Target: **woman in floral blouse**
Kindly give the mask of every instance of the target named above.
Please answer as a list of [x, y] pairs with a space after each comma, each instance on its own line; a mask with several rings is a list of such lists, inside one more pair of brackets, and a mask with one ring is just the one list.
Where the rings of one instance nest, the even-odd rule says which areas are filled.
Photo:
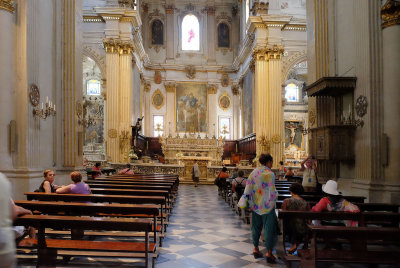
[[245, 199], [247, 199], [249, 208], [252, 212], [252, 235], [254, 248], [253, 253], [255, 258], [259, 258], [264, 255], [259, 250], [259, 240], [263, 227], [264, 229], [264, 235], [267, 250], [266, 257], [268, 263], [275, 263], [276, 261], [272, 253], [272, 251], [276, 244], [278, 232], [277, 231], [277, 220], [275, 210], [275, 202], [278, 194], [275, 187], [275, 175], [271, 170], [273, 159], [270, 154], [261, 154], [259, 161], [261, 165], [252, 171], [252, 172], [248, 178], [246, 187], [243, 195]]

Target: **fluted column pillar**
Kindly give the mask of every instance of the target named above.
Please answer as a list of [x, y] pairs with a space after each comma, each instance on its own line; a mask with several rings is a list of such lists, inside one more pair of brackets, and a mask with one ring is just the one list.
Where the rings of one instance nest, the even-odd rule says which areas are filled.
[[167, 43], [166, 50], [166, 57], [167, 61], [171, 61], [174, 60], [174, 39], [175, 41], [174, 34], [174, 5], [170, 5], [166, 7], [166, 45]]
[[279, 163], [282, 159], [283, 135], [283, 117], [282, 104], [281, 87], [280, 83], [281, 79], [281, 58], [283, 51], [283, 46], [275, 45], [253, 50], [253, 58], [255, 62], [255, 127], [257, 138], [257, 143], [256, 148], [257, 156], [264, 152], [270, 153], [274, 159], [274, 163], [273, 168], [277, 168]]
[[106, 52], [106, 64], [107, 70], [106, 74], [107, 84], [107, 90], [106, 113], [105, 119], [106, 131], [106, 154], [109, 162], [118, 162], [119, 152], [118, 132], [119, 126], [118, 120], [119, 82], [119, 53], [120, 43], [112, 39], [105, 39], [104, 44]]
[[208, 46], [208, 62], [211, 63], [215, 63], [216, 61], [216, 54], [215, 35], [215, 31], [216, 27], [215, 20], [215, 7], [208, 7], [206, 8], [207, 14], [207, 29], [208, 33], [207, 38]]
[[168, 135], [174, 136], [176, 135], [175, 120], [175, 112], [176, 114], [175, 104], [176, 84], [174, 83], [165, 83], [164, 86], [165, 86], [166, 94], [166, 126], [166, 131], [163, 131]]
[[14, 54], [12, 53], [14, 45], [14, 10], [13, 1], [0, 1], [0, 56], [0, 74], [1, 88], [0, 92], [1, 96], [0, 101], [0, 128], [2, 131], [2, 135], [4, 138], [0, 139], [0, 170], [10, 169], [12, 166], [12, 160], [10, 152], [9, 154], [8, 141], [6, 132], [10, 123], [14, 118], [13, 110], [14, 96], [13, 90], [14, 86]]
[[233, 102], [232, 100], [233, 106], [232, 104], [233, 112], [233, 136], [230, 138], [235, 139], [239, 139], [240, 137], [240, 111], [241, 113], [240, 106], [241, 108], [240, 101], [240, 94], [239, 85], [232, 85], [231, 90], [232, 88], [233, 98]]
[[217, 113], [217, 98], [216, 94], [218, 89], [217, 85], [215, 85], [209, 84], [211, 85], [207, 85], [207, 91], [208, 97], [207, 95], [208, 103], [208, 112], [209, 116], [208, 123], [208, 132], [210, 137], [214, 137], [214, 135], [217, 139], [219, 135], [217, 132], [218, 127], [217, 124], [217, 116], [210, 116], [212, 115], [216, 115]]
[[128, 161], [128, 154], [130, 146], [129, 138], [131, 135], [130, 125], [131, 123], [130, 113], [131, 109], [132, 101], [131, 91], [133, 87], [132, 74], [132, 56], [133, 44], [129, 42], [125, 42], [121, 44], [120, 51], [120, 81], [119, 104], [119, 127], [118, 131], [119, 135], [119, 162], [123, 163]]
[[[385, 179], [388, 184], [400, 184], [400, 179], [398, 173], [398, 163], [400, 163], [400, 121], [393, 118], [393, 116], [400, 114], [400, 92], [399, 88], [400, 82], [399, 70], [400, 66], [400, 51], [399, 47], [400, 41], [400, 3], [395, 1], [388, 0], [382, 9], [381, 13], [383, 21], [382, 27], [383, 61], [383, 94], [384, 132], [388, 138], [388, 148], [386, 165], [385, 169]], [[397, 194], [397, 202], [399, 202], [399, 194]], [[391, 202], [395, 202], [394, 198], [392, 198]]]

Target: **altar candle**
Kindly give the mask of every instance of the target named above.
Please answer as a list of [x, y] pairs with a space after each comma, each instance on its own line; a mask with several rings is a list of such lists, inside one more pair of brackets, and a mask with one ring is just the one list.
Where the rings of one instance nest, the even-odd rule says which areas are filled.
[[236, 142], [236, 154], [238, 151], [238, 144]]
[[46, 96], [46, 103], [48, 103], [48, 96]]
[[147, 140], [147, 149], [148, 151], [149, 144]]

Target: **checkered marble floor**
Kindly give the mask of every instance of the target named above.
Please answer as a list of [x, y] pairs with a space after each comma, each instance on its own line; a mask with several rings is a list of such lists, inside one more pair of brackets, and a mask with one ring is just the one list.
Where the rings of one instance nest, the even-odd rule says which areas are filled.
[[[163, 246], [160, 250], [160, 254], [156, 262], [156, 268], [203, 267], [247, 267], [251, 268], [256, 267], [284, 267], [283, 263], [267, 266], [265, 259], [254, 259], [252, 252], [253, 246], [251, 238], [251, 232], [250, 225], [244, 224], [234, 212], [229, 207], [227, 203], [217, 195], [217, 187], [209, 185], [201, 185], [196, 188], [192, 185], [180, 185], [178, 197], [170, 221]], [[265, 252], [265, 248], [260, 246], [260, 250]]]

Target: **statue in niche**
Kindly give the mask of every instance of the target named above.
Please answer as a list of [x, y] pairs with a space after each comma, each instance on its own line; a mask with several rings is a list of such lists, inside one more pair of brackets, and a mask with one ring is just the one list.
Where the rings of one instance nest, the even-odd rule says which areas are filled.
[[153, 21], [151, 25], [152, 36], [152, 40], [151, 41], [152, 45], [163, 45], [163, 23], [159, 20], [157, 19]]
[[220, 47], [229, 48], [230, 46], [229, 26], [225, 23], [220, 23], [218, 26], [218, 47]]

